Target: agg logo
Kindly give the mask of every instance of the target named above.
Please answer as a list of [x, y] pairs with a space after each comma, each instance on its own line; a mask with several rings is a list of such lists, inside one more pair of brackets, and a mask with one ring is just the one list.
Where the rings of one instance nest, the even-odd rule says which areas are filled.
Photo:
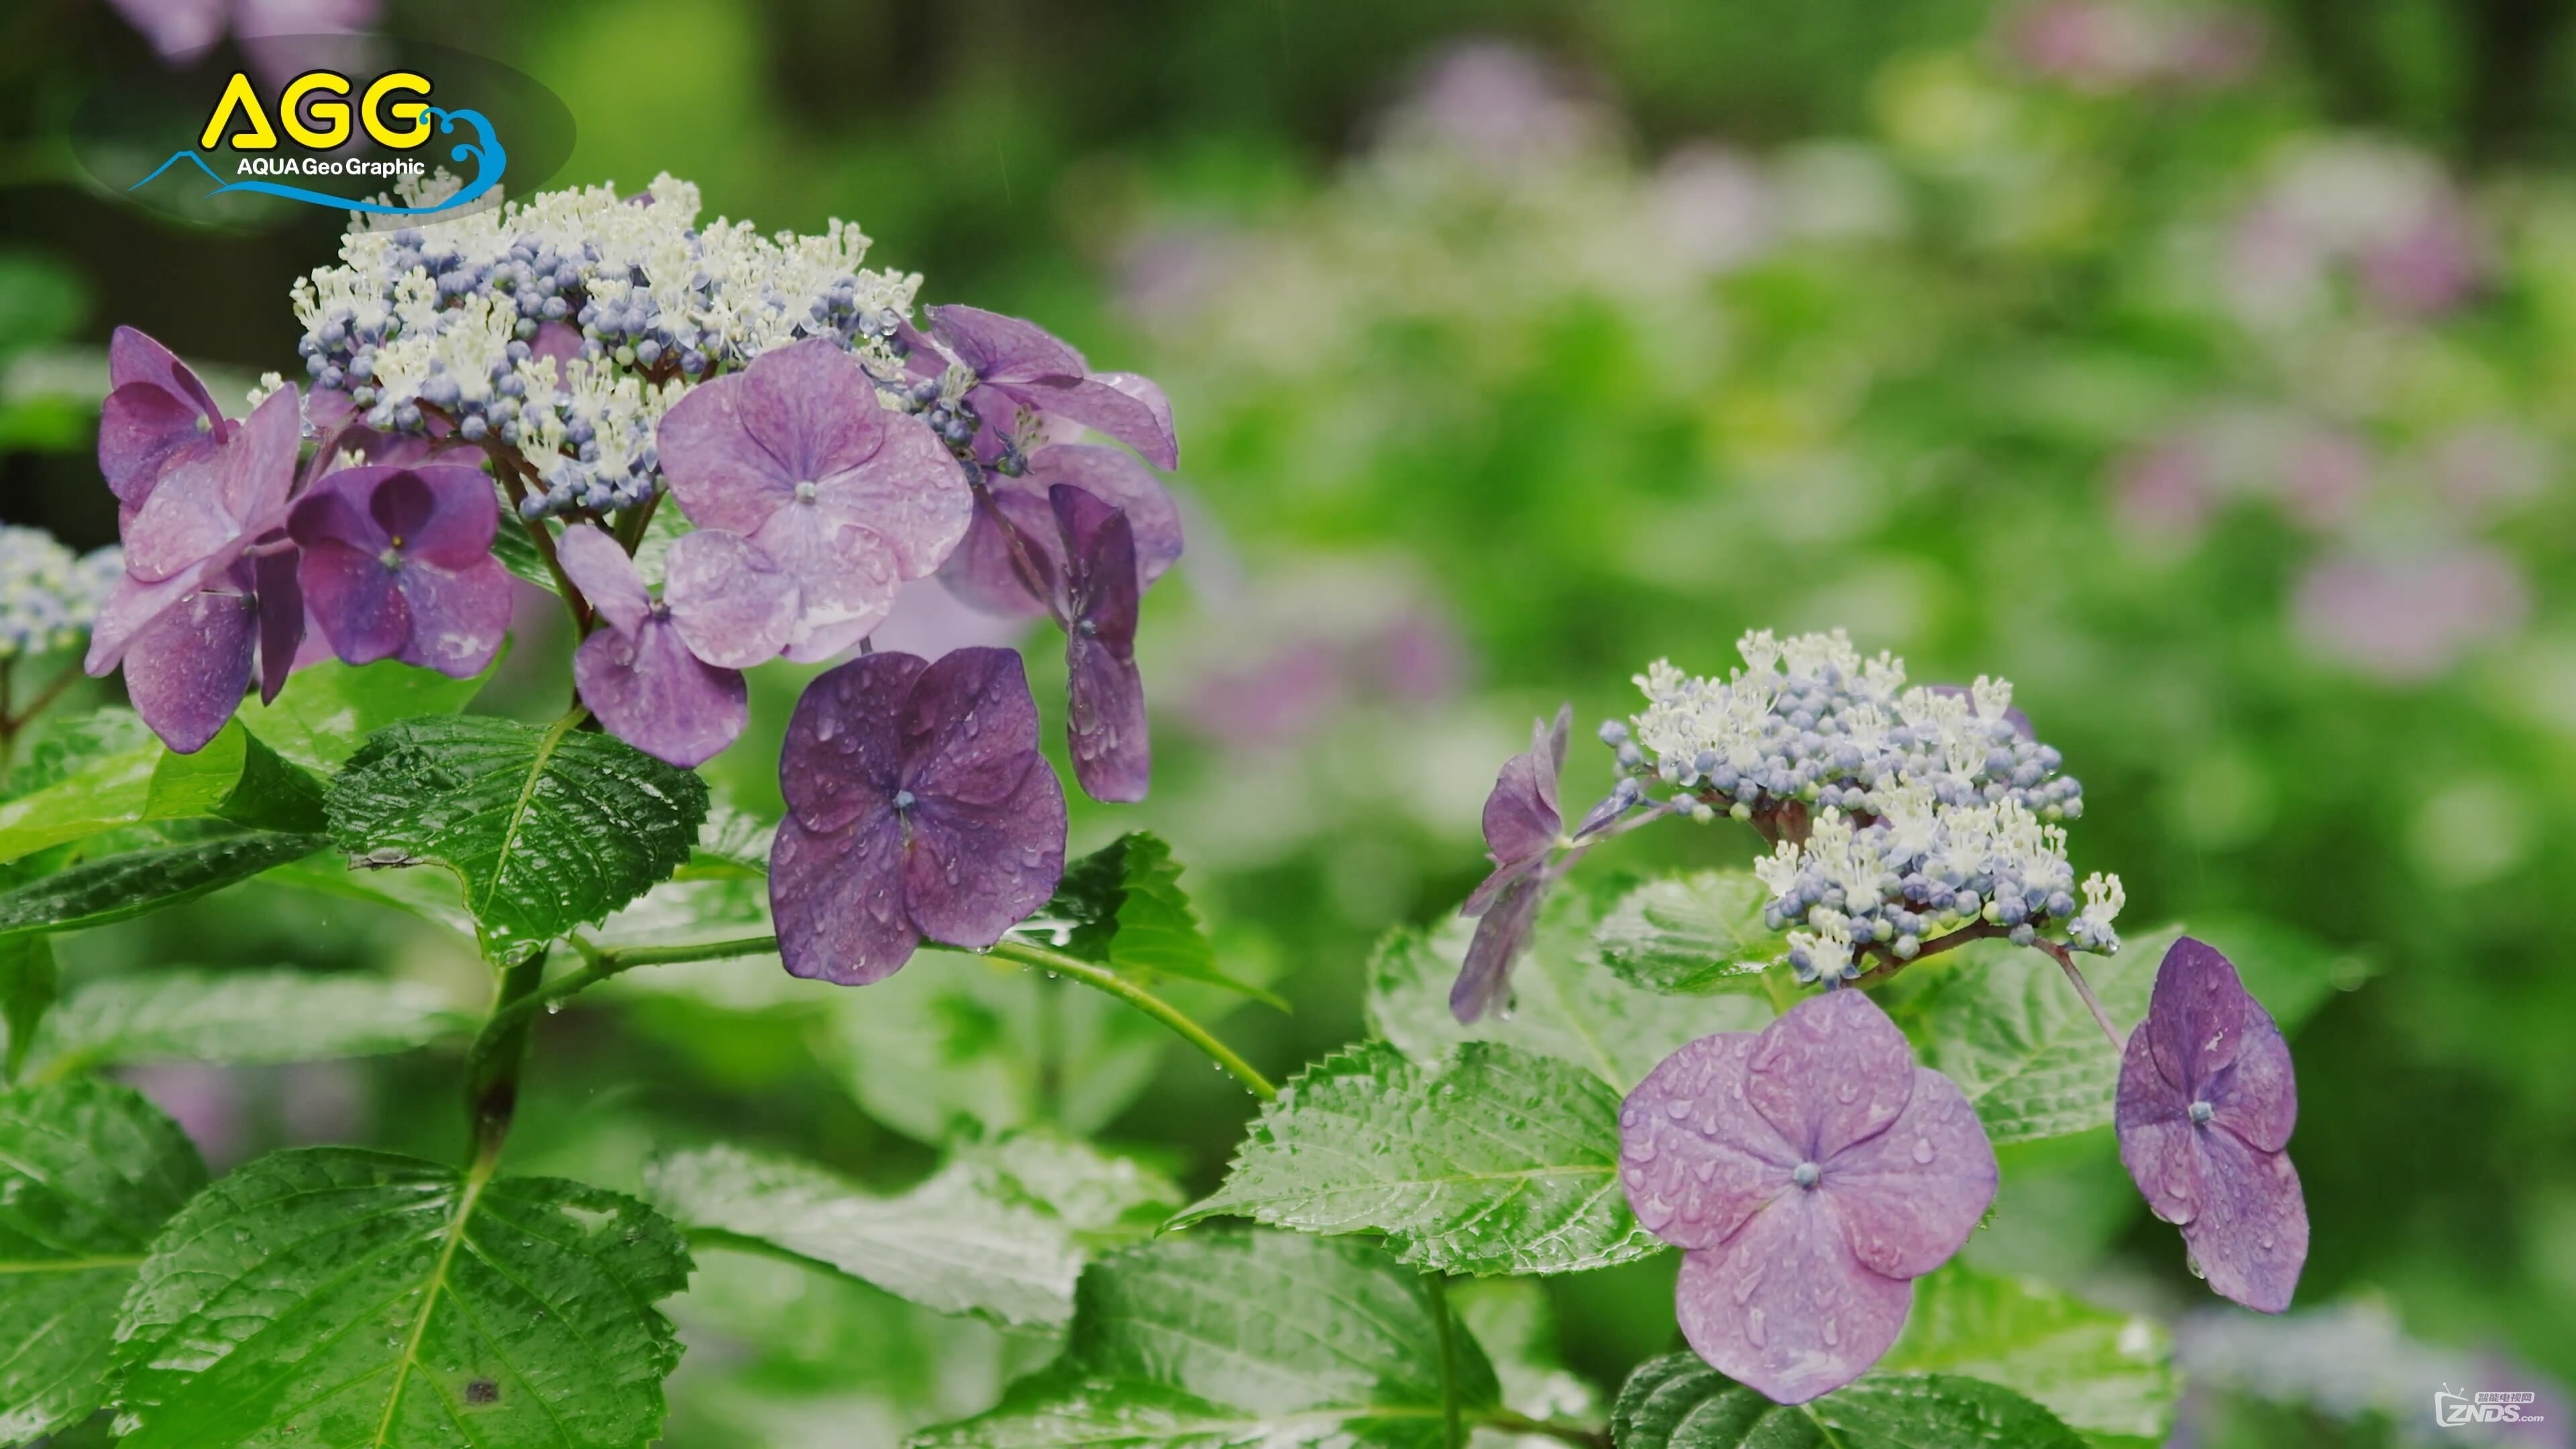
[[[315, 69], [296, 76], [280, 89], [273, 107], [266, 105], [247, 71], [233, 70], [191, 147], [182, 147], [127, 190], [139, 190], [185, 160], [218, 184], [210, 196], [252, 192], [343, 210], [390, 216], [430, 216], [467, 206], [499, 185], [508, 160], [489, 120], [476, 109], [444, 110], [428, 102], [434, 83], [419, 71], [395, 68], [360, 84], [335, 70]], [[274, 177], [394, 179], [427, 175], [428, 162], [408, 154], [463, 126], [473, 134], [448, 149], [448, 159], [472, 166], [468, 179], [451, 197], [423, 206], [396, 205], [270, 179]], [[352, 143], [360, 132], [376, 146], [397, 154], [385, 158], [329, 155]], [[239, 154], [229, 181], [205, 157], [220, 146]], [[280, 127], [293, 150], [281, 149]]]
[[2445, 1427], [2544, 1422], [2544, 1417], [2526, 1408], [2536, 1402], [2536, 1394], [2525, 1391], [2480, 1391], [2465, 1396], [2446, 1385], [2434, 1395], [2434, 1415], [2437, 1425]]

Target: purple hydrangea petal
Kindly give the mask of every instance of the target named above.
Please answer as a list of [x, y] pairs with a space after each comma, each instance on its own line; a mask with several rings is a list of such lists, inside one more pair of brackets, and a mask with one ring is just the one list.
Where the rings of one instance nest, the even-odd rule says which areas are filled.
[[836, 516], [810, 507], [789, 507], [778, 510], [750, 540], [797, 584], [800, 611], [785, 650], [786, 657], [805, 663], [828, 659], [856, 645], [887, 615], [902, 581], [895, 558], [875, 533], [839, 522]]
[[1506, 760], [1483, 807], [1482, 824], [1488, 851], [1498, 869], [1469, 898], [1461, 913], [1481, 914], [1483, 905], [1500, 889], [1498, 883], [1552, 852], [1563, 826], [1558, 797], [1558, 773], [1561, 768], [1572, 719], [1570, 703], [1561, 707], [1552, 727], [1544, 720], [1534, 722], [1531, 749]]
[[2241, 1026], [2242, 1039], [2234, 1062], [2214, 1075], [2204, 1092], [2213, 1109], [2213, 1123], [2230, 1130], [2260, 1151], [2283, 1152], [2297, 1124], [2297, 1101], [2295, 1075], [2289, 1048], [2272, 1018], [2257, 1004], [2251, 1004]]
[[891, 811], [890, 797], [902, 778], [904, 758], [902, 719], [926, 664], [916, 657], [895, 652], [863, 656], [818, 676], [806, 688], [794, 708], [781, 745], [781, 788], [790, 815], [814, 833], [839, 832], [863, 816]]
[[203, 424], [207, 415], [165, 387], [151, 382], [132, 382], [113, 390], [102, 405], [98, 449], [99, 464], [111, 490], [125, 507], [134, 508], [145, 503], [162, 473], [178, 458], [211, 456], [218, 442]]
[[1621, 1110], [1621, 1180], [1629, 1203], [1643, 1225], [1661, 1239], [1687, 1249], [1716, 1248], [1774, 1200], [1794, 1187], [1788, 1177], [1800, 1159], [1797, 1152], [1744, 1098], [1743, 1085], [1756, 1033], [1719, 1033], [1690, 1042], [1660, 1064], [1626, 1097]]
[[1177, 465], [1176, 445], [1166, 401], [1159, 417], [1153, 404], [1096, 377], [1043, 377], [1004, 389], [1045, 415], [1067, 419], [1134, 447], [1158, 465], [1167, 468]]
[[2198, 1144], [2207, 1161], [2199, 1213], [2181, 1229], [2193, 1259], [2214, 1292], [2234, 1302], [2270, 1314], [2288, 1309], [2308, 1250], [2310, 1232], [2300, 1182], [2287, 1153], [2260, 1151], [2223, 1129], [2206, 1133]]
[[99, 678], [116, 670], [131, 642], [164, 614], [197, 591], [198, 575], [193, 572], [150, 583], [127, 575], [118, 579], [93, 622], [91, 639], [84, 661], [85, 672]]
[[2187, 1103], [2181, 1093], [2164, 1080], [2154, 1062], [2143, 1032], [2133, 1032], [2125, 1048], [2114, 1109], [2121, 1160], [2157, 1218], [2185, 1224], [2198, 1214], [2204, 1190], [2203, 1165], [2196, 1143], [2198, 1131], [2187, 1115]]
[[164, 610], [129, 642], [122, 657], [128, 693], [134, 709], [173, 752], [190, 755], [203, 748], [234, 714], [250, 681], [259, 625], [249, 568], [236, 565], [210, 587], [192, 592], [180, 605]]
[[413, 619], [396, 571], [385, 567], [376, 553], [349, 546], [332, 537], [307, 541], [299, 567], [299, 578], [309, 609], [339, 658], [351, 664], [366, 664], [401, 654], [412, 633]]
[[612, 733], [644, 752], [684, 769], [696, 766], [728, 747], [748, 722], [747, 689], [739, 672], [706, 664], [691, 651], [668, 618], [652, 618], [633, 630], [614, 628], [597, 631], [584, 641], [574, 660], [575, 679], [584, 703]]
[[399, 576], [412, 618], [410, 634], [399, 655], [404, 662], [437, 670], [454, 678], [471, 678], [491, 663], [506, 635], [512, 611], [511, 575], [497, 559], [487, 557], [464, 569], [451, 570], [426, 562], [407, 562]]
[[939, 567], [962, 540], [974, 512], [973, 494], [956, 461], [922, 420], [902, 414], [885, 415], [882, 443], [866, 461], [820, 480], [815, 506], [845, 523], [873, 532], [894, 556], [904, 578], [923, 577]]
[[790, 975], [847, 985], [866, 985], [886, 978], [907, 962], [921, 938], [903, 904], [903, 823], [889, 808], [862, 825], [830, 832], [812, 830], [792, 814], [780, 823], [769, 862], [771, 905], [783, 962]]
[[770, 515], [797, 499], [799, 483], [818, 484], [824, 476], [860, 465], [878, 449], [886, 417], [862, 366], [827, 340], [818, 338], [763, 353], [744, 370], [693, 388], [663, 419], [657, 429], [658, 455], [673, 495], [693, 523], [749, 535], [757, 531]]
[[964, 305], [943, 305], [926, 308], [933, 334], [957, 360], [982, 379], [989, 380], [1023, 381], [1044, 377], [1080, 377], [1088, 370], [1081, 353], [1032, 322]]
[[1449, 997], [1453, 1018], [1467, 1025], [1509, 1004], [1509, 970], [1525, 949], [1548, 883], [1543, 874], [1534, 870], [1512, 879], [1481, 915]]
[[200, 415], [220, 421], [223, 414], [197, 375], [156, 339], [130, 326], [119, 326], [112, 334], [109, 352], [111, 390], [139, 383], [153, 385], [171, 394]]
[[[1013, 486], [1022, 480], [989, 478], [986, 500], [976, 507], [964, 537], [937, 573], [954, 597], [981, 611], [1007, 618], [1034, 617], [1048, 612], [1046, 597], [1061, 569], [1046, 496]], [[1003, 527], [1004, 520], [1018, 536], [1047, 591], [1033, 590], [1020, 572]]]
[[2187, 936], [2176, 940], [2159, 966], [2144, 1030], [2158, 1066], [2167, 1081], [2184, 1091], [2197, 1091], [2234, 1060], [2243, 1040], [2243, 1026], [2250, 999], [2229, 960], [2207, 944]]
[[1875, 1272], [1853, 1255], [1832, 1205], [1817, 1193], [1794, 1190], [1754, 1217], [1722, 1246], [1690, 1252], [1685, 1258], [1676, 1292], [1677, 1317], [1687, 1342], [1711, 1366], [1782, 1404], [1805, 1403], [1857, 1378], [1893, 1344], [1911, 1307], [1912, 1283]]
[[273, 528], [294, 480], [301, 426], [294, 388], [276, 391], [210, 451], [176, 458], [123, 528], [127, 572], [148, 583], [202, 567], [225, 568], [249, 538]]
[[1125, 514], [1077, 487], [1059, 484], [1049, 494], [1066, 553], [1067, 662], [1069, 686], [1068, 745], [1079, 783], [1096, 800], [1131, 803], [1147, 798], [1151, 772], [1150, 736], [1143, 689], [1132, 651], [1138, 612], [1138, 576], [1131, 532]]
[[566, 526], [555, 544], [559, 563], [573, 584], [612, 628], [628, 634], [640, 629], [652, 609], [652, 599], [635, 571], [630, 555], [605, 531], [590, 523], [577, 523]]
[[1139, 435], [1131, 436], [1106, 427], [1099, 429], [1126, 442], [1158, 467], [1168, 469], [1177, 468], [1177, 444], [1172, 411], [1168, 398], [1160, 386], [1142, 375], [1125, 372], [1099, 372], [1092, 374], [1093, 379], [1140, 402], [1146, 410], [1146, 426]]
[[258, 640], [262, 704], [272, 703], [283, 688], [301, 650], [307, 617], [299, 576], [300, 561], [291, 547], [257, 557], [254, 572], [260, 626]]
[[431, 464], [400, 470], [377, 489], [369, 507], [408, 556], [451, 570], [466, 570], [490, 555], [498, 525], [498, 504], [491, 481], [477, 468], [451, 463]]
[[1051, 444], [1030, 454], [1028, 471], [1019, 479], [997, 480], [997, 486], [1029, 493], [1042, 501], [1054, 486], [1068, 483], [1125, 512], [1134, 538], [1140, 590], [1151, 587], [1183, 554], [1183, 528], [1178, 506], [1166, 486], [1127, 454], [1116, 449], [1084, 444]]
[[701, 530], [682, 536], [665, 553], [663, 597], [679, 635], [701, 660], [726, 669], [744, 669], [778, 656], [792, 636], [799, 614], [800, 593], [797, 582], [747, 539], [722, 530]]
[[1917, 1082], [1911, 1050], [1901, 1031], [1865, 993], [1857, 990], [1835, 990], [1807, 999], [1763, 1029], [1749, 1064], [1745, 1092], [1748, 1100], [1806, 1159], [1820, 1163], [1887, 1129], [1904, 1112]]
[[989, 772], [971, 798], [964, 795], [925, 796], [911, 813], [912, 841], [905, 876], [905, 901], [913, 922], [930, 939], [976, 949], [987, 947], [1050, 900], [1061, 877], [1068, 826], [1067, 806], [1062, 787], [1042, 757], [1032, 750], [1015, 763]]
[[921, 668], [896, 719], [903, 754], [902, 783], [918, 793], [976, 801], [996, 799], [1019, 786], [1006, 767], [1016, 760], [1038, 754], [1039, 718], [1019, 655], [1011, 649], [963, 648]]
[[1834, 1201], [1849, 1236], [1850, 1248], [1865, 1266], [1892, 1277], [1911, 1278], [1937, 1269], [1963, 1246], [1993, 1201], [1999, 1180], [1997, 1160], [1984, 1128], [1959, 1087], [1940, 1072], [1916, 1066], [1914, 1087], [1902, 1112], [1890, 1126], [1822, 1161], [1818, 1190]]

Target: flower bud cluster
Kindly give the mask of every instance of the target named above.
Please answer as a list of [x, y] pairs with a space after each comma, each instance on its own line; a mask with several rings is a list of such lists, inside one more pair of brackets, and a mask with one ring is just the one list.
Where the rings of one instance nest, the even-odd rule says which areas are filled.
[[1790, 962], [1802, 980], [1859, 974], [1866, 949], [1907, 961], [1937, 938], [1978, 924], [2027, 946], [2044, 938], [2085, 950], [2117, 950], [2118, 880], [2096, 875], [2078, 892], [2062, 823], [2082, 815], [2081, 786], [2059, 772], [2061, 754], [2033, 738], [2004, 681], [1980, 677], [1972, 687], [1907, 686], [1903, 663], [1885, 652], [1864, 660], [1840, 630], [1780, 640], [1767, 631], [1748, 633], [1737, 646], [1746, 664], [1724, 679], [1691, 677], [1661, 660], [1636, 679], [1649, 703], [1629, 726], [1612, 722], [1602, 732], [1632, 780], [1664, 782], [1703, 821], [1721, 812], [1759, 824], [1775, 842], [1774, 854], [1755, 867], [1773, 898], [1764, 908], [1767, 927], [1790, 932]]
[[[342, 263], [298, 282], [294, 294], [307, 370], [316, 389], [344, 393], [362, 421], [379, 432], [496, 441], [516, 448], [534, 464], [541, 487], [521, 504], [529, 517], [634, 506], [661, 486], [653, 427], [686, 388], [801, 337], [832, 336], [888, 382], [902, 374], [896, 333], [921, 279], [861, 268], [869, 238], [837, 220], [820, 236], [758, 235], [747, 222], [700, 225], [697, 188], [664, 175], [632, 198], [605, 187], [552, 192], [429, 226], [379, 230], [361, 221], [343, 238]], [[403, 188], [408, 200], [428, 199], [449, 178]]]
[[122, 550], [113, 545], [78, 556], [42, 529], [0, 524], [0, 662], [75, 647], [88, 637], [90, 622], [123, 572]]

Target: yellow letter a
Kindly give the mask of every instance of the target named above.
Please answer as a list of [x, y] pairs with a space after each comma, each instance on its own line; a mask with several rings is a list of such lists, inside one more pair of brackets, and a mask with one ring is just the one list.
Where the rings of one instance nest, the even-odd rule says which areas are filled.
[[276, 148], [278, 140], [246, 73], [236, 71], [233, 75], [199, 139], [199, 149], [214, 149], [226, 124], [236, 109], [245, 111], [247, 128], [233, 135], [228, 144], [238, 150], [266, 150]]

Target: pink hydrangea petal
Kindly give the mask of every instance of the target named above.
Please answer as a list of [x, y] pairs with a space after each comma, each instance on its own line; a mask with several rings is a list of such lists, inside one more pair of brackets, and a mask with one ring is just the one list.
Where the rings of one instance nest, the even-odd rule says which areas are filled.
[[90, 643], [83, 663], [89, 675], [101, 677], [116, 670], [130, 642], [162, 615], [197, 591], [199, 572], [191, 571], [163, 580], [147, 582], [129, 574], [117, 580], [93, 623]]
[[1743, 1096], [1744, 1081], [1756, 1033], [1719, 1033], [1690, 1042], [1659, 1064], [1626, 1098], [1621, 1108], [1621, 1179], [1628, 1201], [1644, 1227], [1664, 1240], [1687, 1249], [1717, 1248], [1774, 1199], [1798, 1190], [1790, 1175], [1799, 1159], [1795, 1151]]
[[242, 446], [238, 442], [230, 447], [176, 457], [123, 531], [127, 572], [141, 581], [156, 582], [200, 567], [240, 534], [242, 521], [225, 507], [225, 475], [233, 461], [230, 455]]
[[739, 672], [706, 665], [688, 649], [668, 620], [650, 620], [637, 630], [609, 629], [596, 632], [584, 641], [574, 660], [575, 679], [584, 703], [614, 735], [648, 754], [682, 768], [694, 767], [724, 750], [748, 722], [747, 689]]
[[785, 968], [793, 975], [848, 985], [867, 985], [891, 975], [909, 960], [921, 937], [903, 905], [903, 822], [890, 808], [864, 822], [833, 832], [815, 832], [792, 814], [780, 823], [769, 862], [771, 906]]
[[[863, 816], [891, 812], [890, 798], [903, 772], [904, 754], [900, 718], [926, 665], [917, 657], [893, 652], [862, 656], [816, 677], [806, 688], [794, 708], [781, 745], [781, 789], [791, 816], [818, 834], [841, 831]], [[1028, 746], [1035, 746], [1033, 724]]]
[[1685, 1257], [1676, 1292], [1677, 1317], [1690, 1346], [1712, 1366], [1781, 1404], [1804, 1403], [1858, 1378], [1892, 1346], [1911, 1307], [1912, 1282], [1875, 1273], [1852, 1254], [1832, 1205], [1815, 1192], [1793, 1191], [1755, 1215], [1738, 1233], [1717, 1247], [1693, 1251]]
[[1847, 1231], [1851, 1249], [1865, 1266], [1892, 1277], [1909, 1278], [1933, 1271], [1964, 1246], [1993, 1200], [1999, 1179], [1997, 1161], [1986, 1132], [1961, 1090], [1946, 1075], [1916, 1066], [1914, 1088], [1903, 1111], [1888, 1128], [1823, 1161], [1817, 1190], [1831, 1198]]
[[1820, 1163], [1887, 1129], [1905, 1109], [1915, 1087], [1915, 1066], [1905, 1037], [1873, 1000], [1859, 990], [1835, 990], [1807, 999], [1763, 1029], [1749, 1065], [1745, 1091], [1753, 1105], [1805, 1159]]
[[220, 587], [195, 591], [179, 606], [163, 611], [128, 643], [123, 660], [127, 691], [134, 709], [173, 752], [190, 755], [203, 748], [235, 713], [249, 684], [257, 638], [257, 615], [246, 580], [228, 577]]
[[819, 482], [863, 465], [880, 450], [889, 417], [864, 366], [831, 338], [815, 337], [776, 348], [756, 358], [742, 374], [736, 414], [749, 442], [774, 458], [787, 482]]
[[412, 625], [399, 656], [404, 662], [433, 669], [455, 678], [471, 678], [491, 663], [506, 636], [512, 610], [512, 590], [509, 572], [498, 560], [487, 556], [464, 569], [449, 570], [427, 562], [407, 560], [396, 576], [408, 604]]
[[625, 550], [606, 532], [592, 523], [567, 524], [556, 542], [557, 559], [572, 583], [614, 629], [629, 633], [639, 630], [650, 611], [653, 603]]
[[278, 524], [294, 485], [302, 438], [302, 422], [297, 388], [290, 384], [272, 393], [235, 428], [220, 450], [230, 464], [224, 474], [223, 507], [249, 533], [261, 533]]
[[957, 360], [984, 379], [1026, 380], [1041, 377], [1079, 377], [1088, 370], [1081, 353], [1032, 322], [965, 305], [945, 305], [926, 308], [932, 332]]
[[2234, 1061], [2243, 1038], [2244, 1017], [2250, 1001], [2231, 962], [2208, 944], [2187, 936], [2177, 939], [2159, 965], [2144, 1029], [2158, 1066], [2168, 1081], [2187, 1093], [2197, 1093], [2220, 1070]]
[[973, 495], [956, 461], [923, 421], [907, 415], [886, 414], [881, 445], [865, 461], [822, 478], [818, 484], [818, 502], [824, 511], [878, 536], [892, 553], [904, 578], [923, 577], [939, 567], [964, 537], [973, 513]]
[[386, 568], [378, 555], [352, 547], [333, 538], [316, 538], [304, 548], [298, 574], [308, 607], [341, 661], [361, 665], [401, 654], [413, 631], [412, 614], [400, 583], [400, 571]]
[[1547, 885], [1544, 875], [1532, 870], [1510, 880], [1482, 911], [1449, 998], [1454, 1019], [1468, 1025], [1509, 1004], [1509, 971], [1525, 948]]
[[989, 804], [1020, 788], [1015, 775], [1005, 778], [999, 771], [1013, 760], [1039, 749], [1038, 715], [1019, 654], [1004, 648], [966, 648], [922, 667], [895, 719], [903, 753], [902, 784], [923, 796], [935, 796]]
[[112, 334], [109, 352], [111, 389], [118, 389], [134, 383], [147, 383], [165, 390], [202, 415], [219, 422], [224, 415], [197, 375], [156, 339], [130, 326], [119, 326]]
[[2199, 1214], [2183, 1226], [2183, 1236], [2211, 1289], [2227, 1299], [2262, 1312], [2279, 1313], [2288, 1308], [2309, 1247], [2309, 1225], [2299, 1178], [2286, 1153], [2259, 1151], [2224, 1129], [2203, 1131], [2196, 1142], [2205, 1162]]
[[986, 770], [971, 798], [963, 794], [923, 795], [911, 815], [912, 834], [904, 876], [905, 905], [913, 922], [931, 939], [976, 949], [992, 946], [1010, 927], [1048, 903], [1061, 877], [1067, 828], [1067, 807], [1062, 787], [1042, 756], [1031, 750], [1017, 760]]
[[285, 549], [258, 557], [254, 572], [260, 624], [258, 642], [262, 704], [273, 702], [287, 681], [303, 643], [307, 614], [299, 577], [300, 561], [294, 549]]
[[540, 323], [535, 336], [530, 341], [531, 356], [555, 362], [558, 381], [563, 375], [564, 365], [581, 356], [584, 348], [584, 339], [580, 329], [559, 320]]
[[901, 580], [895, 559], [882, 541], [868, 530], [850, 527], [813, 505], [798, 503], [777, 510], [750, 540], [797, 584], [800, 613], [784, 654], [802, 663], [830, 658], [861, 641], [890, 610]]
[[2232, 1131], [2262, 1152], [2284, 1151], [2294, 1131], [2297, 1115], [2296, 1084], [2291, 1054], [2272, 1017], [2249, 997], [2236, 1058], [2206, 1085], [2205, 1090], [2213, 1108], [2213, 1125]]
[[752, 439], [737, 412], [748, 374], [735, 374], [706, 382], [689, 391], [659, 422], [656, 435], [658, 456], [672, 495], [688, 518], [697, 525], [750, 534], [795, 498], [795, 482], [782, 462]]
[[797, 583], [749, 540], [722, 530], [699, 530], [683, 536], [665, 553], [663, 597], [681, 637], [700, 659], [722, 668], [744, 669], [778, 656], [792, 635], [798, 617], [800, 592]]
[[125, 506], [138, 507], [147, 500], [161, 473], [180, 455], [210, 455], [217, 446], [214, 437], [200, 426], [205, 414], [164, 387], [151, 382], [134, 382], [115, 389], [102, 404], [98, 448], [99, 465], [112, 491]]
[[1149, 403], [1103, 381], [1088, 377], [1045, 377], [1000, 388], [1045, 415], [1069, 419], [1133, 447], [1160, 466], [1168, 468], [1176, 465], [1176, 446], [1167, 409], [1160, 417]]

